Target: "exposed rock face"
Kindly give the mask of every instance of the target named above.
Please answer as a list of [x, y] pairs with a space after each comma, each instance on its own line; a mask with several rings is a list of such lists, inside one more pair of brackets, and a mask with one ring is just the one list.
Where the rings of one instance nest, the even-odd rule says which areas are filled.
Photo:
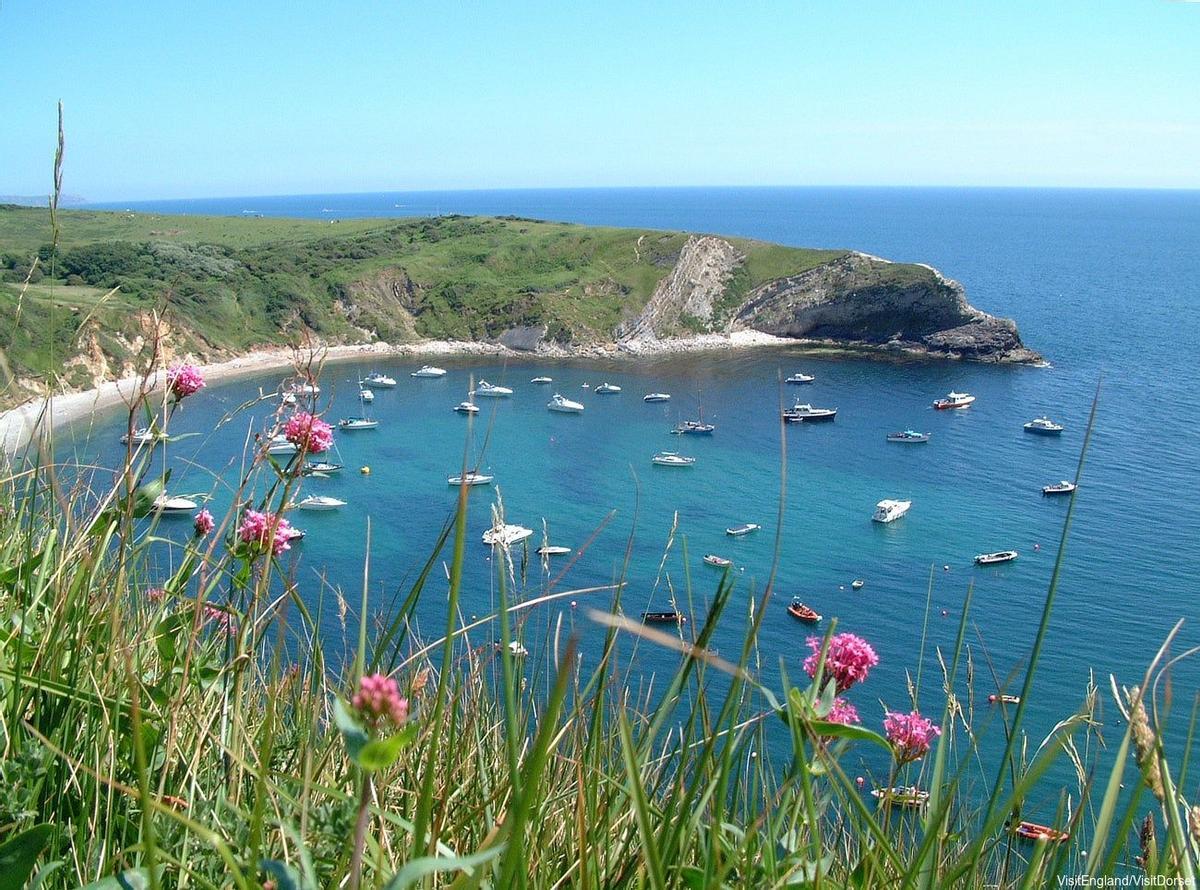
[[417, 286], [402, 268], [385, 268], [373, 273], [369, 277], [344, 285], [342, 298], [338, 307], [347, 320], [358, 327], [368, 336], [400, 341], [417, 338], [413, 313], [419, 295]]
[[711, 329], [714, 319], [714, 306], [725, 294], [730, 278], [745, 258], [726, 240], [711, 236], [691, 236], [686, 242], [672, 271], [660, 282], [644, 309], [635, 319], [620, 326], [615, 333], [618, 340], [633, 340], [671, 336]]
[[548, 328], [544, 325], [538, 326], [523, 326], [511, 328], [501, 333], [497, 339], [500, 344], [510, 349], [528, 352], [536, 351], [540, 346], [546, 335]]

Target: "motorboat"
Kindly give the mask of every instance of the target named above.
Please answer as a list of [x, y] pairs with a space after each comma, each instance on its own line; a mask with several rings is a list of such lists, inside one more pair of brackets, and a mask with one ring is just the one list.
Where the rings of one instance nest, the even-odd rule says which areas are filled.
[[872, 796], [881, 802], [889, 803], [896, 806], [916, 808], [922, 806], [927, 803], [930, 797], [930, 793], [915, 786], [894, 786], [890, 788], [876, 788], [871, 791]]
[[321, 391], [318, 385], [307, 382], [294, 385], [290, 391], [297, 396], [315, 396], [319, 395]]
[[914, 444], [930, 442], [931, 434], [919, 432], [911, 429], [899, 432], [889, 433], [886, 437], [886, 441], [890, 442]]
[[338, 428], [348, 431], [374, 429], [378, 427], [378, 421], [364, 416], [341, 419], [338, 422]]
[[837, 408], [822, 408], [803, 403], [797, 403], [790, 409], [784, 409], [782, 416], [784, 420], [791, 423], [830, 421], [835, 419], [837, 412]]
[[662, 611], [646, 611], [642, 612], [642, 621], [645, 623], [678, 624], [686, 622], [686, 618], [683, 614], [676, 610], [666, 610]]
[[363, 379], [362, 383], [369, 387], [388, 388], [392, 388], [397, 386], [396, 379], [380, 372], [372, 372]]
[[166, 439], [168, 435], [164, 432], [145, 427], [138, 428], [121, 436], [121, 444], [146, 445], [153, 444]]
[[805, 604], [798, 598], [793, 598], [787, 609], [788, 613], [799, 620], [809, 623], [815, 623], [822, 620], [822, 616], [813, 609]]
[[306, 463], [302, 469], [302, 474], [308, 476], [317, 474], [326, 475], [339, 472], [343, 469], [343, 465], [324, 461]]
[[793, 374], [785, 379], [785, 384], [798, 385], [809, 384], [814, 382], [815, 378], [814, 376], [796, 372], [798, 373]]
[[1014, 561], [1018, 558], [1018, 552], [1013, 550], [979, 554], [975, 556], [973, 561], [977, 565], [991, 565]]
[[851, 583], [851, 588], [855, 590], [859, 590], [863, 588], [866, 583], [864, 579], [854, 579]]
[[297, 404], [298, 399], [295, 393], [290, 391], [282, 393], [281, 398], [282, 405], [292, 406]]
[[296, 444], [290, 441], [284, 435], [277, 435], [270, 438], [267, 448], [267, 453], [273, 455], [288, 455], [296, 453], [299, 449]]
[[1022, 820], [1013, 831], [1017, 836], [1028, 840], [1043, 841], [1050, 843], [1061, 843], [1069, 840], [1070, 836], [1069, 832], [1057, 829], [1044, 825], [1025, 820]]
[[623, 389], [619, 386], [606, 382], [594, 388], [594, 392], [598, 394], [613, 394], [620, 393]]
[[726, 528], [726, 534], [730, 536], [742, 536], [747, 535], [760, 529], [760, 525], [753, 523], [746, 523]]
[[178, 496], [172, 496], [164, 493], [156, 497], [153, 503], [153, 511], [160, 514], [177, 514], [190, 513], [196, 510], [199, 506], [197, 502], [189, 498]]
[[458, 486], [464, 484], [470, 486], [490, 484], [494, 479], [493, 475], [484, 474], [469, 470], [466, 474], [452, 475], [447, 478], [447, 484], [454, 486]]
[[884, 499], [877, 503], [875, 512], [872, 517], [873, 521], [881, 523], [890, 523], [904, 516], [912, 506], [912, 500]]
[[669, 393], [656, 392], [647, 394], [643, 397], [643, 401], [647, 403], [654, 403], [670, 401], [671, 397]]
[[491, 384], [481, 379], [471, 394], [477, 397], [486, 397], [501, 398], [513, 395], [513, 390], [507, 387]]
[[539, 376], [531, 379], [530, 382], [533, 384], [540, 384], [538, 385], [550, 384], [553, 382], [553, 378], [546, 376]]
[[310, 495], [295, 503], [295, 508], [301, 510], [326, 511], [338, 509], [346, 505], [346, 501], [334, 497], [323, 495]]
[[1042, 492], [1044, 496], [1068, 495], [1074, 492], [1077, 488], [1076, 484], [1068, 480], [1062, 480], [1060, 482], [1044, 486]]
[[696, 458], [688, 456], [684, 456], [673, 452], [664, 452], [656, 453], [651, 459], [652, 463], [659, 466], [682, 467], [689, 467], [695, 464]]
[[997, 694], [993, 693], [988, 696], [989, 703], [1000, 703], [1016, 705], [1020, 703], [1021, 699], [1019, 696], [1008, 694]]
[[1063, 425], [1056, 423], [1046, 416], [1042, 416], [1024, 424], [1024, 430], [1028, 433], [1054, 436], [1061, 435], [1064, 429]]
[[558, 545], [546, 545], [539, 547], [536, 551], [538, 555], [546, 556], [565, 555], [572, 552], [572, 548]]
[[447, 372], [441, 368], [429, 365], [425, 365], [410, 374], [411, 377], [418, 378], [439, 378], [444, 376]]
[[479, 413], [480, 409], [478, 406], [468, 401], [464, 401], [453, 407], [453, 410], [458, 413], [471, 415]]
[[365, 403], [370, 403], [374, 401], [375, 395], [372, 389], [365, 388], [360, 388], [359, 395], [360, 400]]
[[584, 412], [584, 405], [578, 402], [568, 399], [560, 394], [556, 393], [547, 405], [548, 410], [563, 413], [573, 413], [577, 414]]
[[506, 524], [492, 527], [483, 533], [482, 539], [483, 543], [492, 546], [509, 547], [532, 536], [533, 530], [529, 528], [513, 524]]
[[938, 399], [933, 402], [933, 407], [938, 410], [957, 409], [963, 409], [968, 407], [976, 401], [976, 397], [967, 393], [963, 393], [952, 391], [945, 397]]
[[670, 432], [675, 435], [710, 435], [715, 431], [715, 426], [698, 420], [689, 420], [678, 423]]
[[[507, 648], [511, 656], [515, 658], [528, 656], [528, 649], [521, 644], [518, 640], [511, 640]], [[501, 652], [504, 648], [500, 642], [496, 641], [494, 644], [496, 651]]]
[[708, 554], [703, 557], [704, 563], [711, 566], [722, 568], [727, 568], [733, 565], [733, 561], [714, 554]]

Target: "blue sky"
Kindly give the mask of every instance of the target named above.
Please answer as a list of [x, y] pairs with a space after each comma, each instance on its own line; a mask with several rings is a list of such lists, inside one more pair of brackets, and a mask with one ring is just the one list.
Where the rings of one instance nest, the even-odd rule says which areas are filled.
[[1061, 0], [978, 2], [819, 0], [815, 2], [390, 3], [302, 2], [119, 3], [0, 1], [0, 83], [4, 83], [4, 125], [0, 130], [0, 194], [39, 194], [48, 190], [56, 101], [64, 101], [68, 144], [65, 190], [95, 200], [421, 189], [570, 186], [791, 184], [1200, 187], [1200, 3], [1159, 0]]

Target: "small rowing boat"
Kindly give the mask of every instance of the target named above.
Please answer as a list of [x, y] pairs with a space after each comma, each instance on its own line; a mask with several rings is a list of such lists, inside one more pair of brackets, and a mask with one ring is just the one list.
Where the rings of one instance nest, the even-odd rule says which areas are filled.
[[726, 528], [726, 534], [730, 536], [744, 536], [760, 529], [760, 525], [753, 523], [747, 523]]
[[991, 565], [1014, 561], [1018, 558], [1018, 552], [1011, 550], [1009, 551], [1001, 551], [976, 555], [974, 561], [976, 565]]
[[733, 561], [714, 554], [708, 554], [703, 557], [703, 561], [708, 565], [721, 568], [727, 568], [733, 565]]
[[1041, 840], [1050, 843], [1060, 843], [1069, 840], [1070, 836], [1069, 832], [1057, 829], [1044, 825], [1022, 820], [1013, 831], [1017, 836], [1025, 839], [1037, 841]]

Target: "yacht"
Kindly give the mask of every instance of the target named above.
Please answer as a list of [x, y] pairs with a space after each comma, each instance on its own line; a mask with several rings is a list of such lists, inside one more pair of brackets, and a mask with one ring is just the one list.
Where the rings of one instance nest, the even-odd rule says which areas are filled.
[[473, 471], [468, 471], [467, 473], [458, 475], [452, 475], [447, 478], [447, 484], [454, 486], [458, 486], [464, 484], [470, 486], [490, 484], [494, 480], [494, 476], [480, 473]]
[[411, 377], [420, 378], [437, 378], [445, 376], [447, 372], [441, 368], [429, 365], [425, 365], [410, 374]]
[[492, 546], [497, 546], [507, 547], [520, 542], [532, 536], [533, 530], [519, 525], [511, 524], [506, 524], [493, 527], [484, 532], [482, 538], [483, 543]]
[[1051, 435], [1055, 436], [1060, 435], [1064, 431], [1064, 426], [1051, 420], [1046, 415], [1024, 424], [1024, 430], [1028, 433], [1043, 435]]
[[876, 788], [871, 791], [872, 796], [881, 802], [903, 807], [917, 808], [922, 806], [928, 802], [930, 795], [927, 791], [920, 789], [915, 786], [896, 786], [889, 788]]
[[711, 566], [722, 568], [727, 568], [733, 565], [733, 561], [714, 554], [708, 554], [703, 557], [704, 563]]
[[933, 407], [938, 410], [955, 409], [963, 409], [969, 407], [976, 399], [976, 397], [967, 393], [963, 393], [951, 391], [946, 397], [938, 399], [933, 402]]
[[299, 450], [297, 445], [288, 440], [284, 435], [276, 435], [271, 438], [268, 444], [267, 453], [273, 455], [288, 455], [296, 453]]
[[1042, 488], [1042, 492], [1044, 496], [1064, 495], [1068, 495], [1074, 492], [1077, 488], [1076, 484], [1068, 480], [1063, 480], [1058, 483], [1047, 485]]
[[352, 417], [339, 420], [338, 425], [339, 428], [347, 431], [373, 429], [378, 428], [378, 421], [368, 417]]
[[380, 372], [371, 372], [362, 382], [369, 387], [392, 388], [397, 386], [397, 380]]
[[665, 402], [670, 401], [671, 397], [668, 393], [655, 392], [647, 394], [643, 397], [643, 401], [648, 403]]
[[679, 422], [670, 432], [674, 435], [711, 435], [715, 429], [715, 425], [698, 420], [688, 420]]
[[166, 439], [168, 434], [145, 427], [133, 430], [132, 433], [127, 433], [122, 436], [120, 440], [122, 444], [146, 445], [155, 443]]
[[557, 392], [547, 404], [547, 408], [552, 411], [564, 413], [582, 413], [584, 409], [584, 405], [578, 402], [568, 399]]
[[545, 545], [537, 548], [537, 554], [542, 556], [565, 555], [572, 552], [572, 548], [559, 545]]
[[820, 408], [807, 404], [797, 403], [790, 409], [785, 409], [782, 415], [784, 420], [790, 423], [808, 422], [831, 421], [835, 419], [837, 412], [837, 408]]
[[464, 414], [471, 414], [471, 415], [479, 413], [480, 409], [478, 406], [468, 401], [462, 401], [452, 409], [456, 412]]
[[912, 444], [929, 442], [932, 434], [924, 433], [909, 429], [901, 432], [888, 433], [885, 439], [889, 442], [907, 443]]
[[491, 384], [484, 380], [480, 380], [476, 388], [472, 391], [472, 395], [479, 397], [507, 397], [513, 394], [513, 390], [507, 387]]
[[623, 389], [619, 386], [606, 382], [596, 387], [594, 391], [598, 394], [613, 394], [620, 393]]
[[801, 373], [798, 372], [786, 378], [784, 383], [795, 385], [809, 384], [815, 381], [815, 377], [814, 376]]
[[302, 499], [294, 504], [295, 509], [319, 511], [326, 511], [338, 509], [346, 505], [347, 502], [334, 497], [322, 495], [311, 495]]
[[198, 502], [185, 497], [171, 496], [164, 493], [156, 497], [153, 503], [153, 511], [160, 514], [171, 514], [190, 513], [198, 508]]
[[890, 523], [904, 516], [912, 506], [912, 500], [902, 500], [887, 499], [879, 501], [872, 517], [873, 521], [883, 523]]
[[550, 384], [553, 382], [553, 378], [546, 376], [539, 376], [531, 379], [531, 383], [540, 385], [545, 384]]
[[1001, 551], [976, 555], [974, 561], [976, 565], [991, 565], [1013, 561], [1018, 558], [1018, 552], [1013, 550], [1008, 551]]
[[726, 534], [732, 536], [744, 536], [760, 529], [760, 525], [753, 523], [747, 523], [731, 527], [726, 529]]
[[689, 467], [695, 464], [696, 458], [682, 455], [672, 452], [664, 452], [656, 453], [652, 458], [652, 463], [656, 465], [678, 467]]
[[815, 623], [822, 620], [822, 616], [813, 609], [805, 604], [796, 596], [788, 606], [787, 610], [791, 615], [799, 620], [809, 623]]
[[364, 403], [370, 403], [374, 401], [375, 395], [372, 389], [366, 388], [360, 383], [359, 399]]
[[302, 474], [306, 476], [317, 474], [327, 475], [341, 471], [344, 465], [323, 461], [306, 463], [302, 470]]

